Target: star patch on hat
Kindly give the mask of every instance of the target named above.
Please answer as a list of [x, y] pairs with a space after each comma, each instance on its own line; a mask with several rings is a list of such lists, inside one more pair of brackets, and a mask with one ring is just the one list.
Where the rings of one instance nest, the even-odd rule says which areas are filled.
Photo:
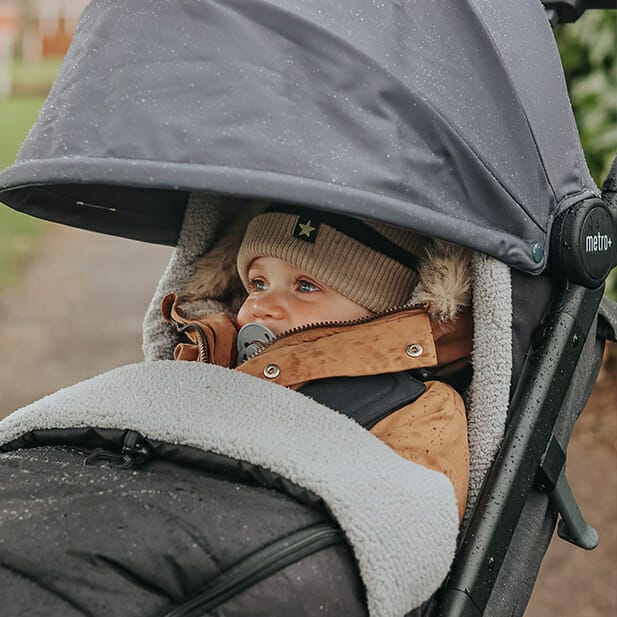
[[313, 217], [299, 216], [293, 231], [293, 237], [307, 242], [314, 243], [316, 240], [320, 225], [320, 222]]

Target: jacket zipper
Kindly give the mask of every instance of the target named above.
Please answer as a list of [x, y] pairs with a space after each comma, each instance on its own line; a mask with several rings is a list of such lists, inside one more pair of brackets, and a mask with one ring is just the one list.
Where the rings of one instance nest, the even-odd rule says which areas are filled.
[[342, 531], [332, 523], [321, 523], [297, 531], [258, 550], [217, 576], [202, 593], [181, 605], [161, 614], [161, 617], [202, 617], [204, 612], [213, 610], [229, 599], [263, 580], [272, 574], [314, 553], [333, 545], [345, 542]]
[[188, 330], [192, 329], [196, 331], [198, 336], [198, 344], [200, 359], [201, 363], [209, 363], [209, 352], [204, 332], [201, 326], [196, 323], [191, 323], [184, 325], [179, 324], [178, 322], [175, 322], [178, 333], [184, 333]]
[[120, 469], [127, 469], [140, 466], [149, 459], [152, 455], [151, 451], [146, 439], [139, 433], [135, 431], [128, 430], [124, 436], [120, 454], [116, 452], [111, 452], [102, 448], [98, 448], [92, 451], [85, 459], [83, 463], [86, 466], [92, 465], [100, 461], [116, 464]]
[[424, 305], [415, 305], [407, 304], [390, 308], [375, 314], [353, 320], [343, 321], [332, 321], [316, 322], [293, 328], [282, 332], [273, 340], [268, 342], [254, 353], [246, 358], [245, 362], [253, 359], [265, 351], [272, 345], [285, 338], [312, 329], [316, 329], [330, 327], [344, 327], [362, 324], [387, 316], [408, 310], [424, 308]]
[[[246, 358], [242, 364], [254, 358], [282, 339], [308, 330], [329, 327], [346, 327], [366, 323], [393, 314], [416, 308], [423, 308], [424, 305], [415, 305], [408, 304], [390, 308], [375, 314], [353, 320], [341, 321], [332, 321], [316, 322], [293, 328], [280, 333], [276, 338], [268, 342], [255, 352]], [[178, 333], [184, 333], [188, 330], [194, 329], [198, 335], [198, 344], [200, 359], [201, 363], [209, 363], [209, 352], [205, 335], [201, 326], [194, 322], [182, 325], [178, 322], [174, 321], [175, 326]]]

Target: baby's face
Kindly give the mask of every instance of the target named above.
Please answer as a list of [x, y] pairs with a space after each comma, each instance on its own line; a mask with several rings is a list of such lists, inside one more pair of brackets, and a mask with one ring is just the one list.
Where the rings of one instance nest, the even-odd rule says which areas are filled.
[[276, 335], [293, 328], [321, 322], [353, 320], [370, 315], [370, 311], [355, 303], [331, 288], [284, 261], [271, 257], [260, 257], [253, 260], [248, 270], [249, 296], [240, 309], [237, 319], [238, 328], [252, 322], [260, 323], [266, 326]]

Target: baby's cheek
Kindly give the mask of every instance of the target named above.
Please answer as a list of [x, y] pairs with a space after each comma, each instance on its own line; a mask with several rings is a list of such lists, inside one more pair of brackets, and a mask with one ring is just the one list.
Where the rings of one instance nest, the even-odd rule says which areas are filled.
[[236, 319], [237, 328], [241, 328], [245, 324], [250, 322], [250, 315], [248, 305], [248, 299], [242, 305], [239, 310]]
[[305, 326], [311, 324], [324, 322], [332, 319], [330, 312], [326, 309], [317, 303], [313, 305], [308, 306], [304, 304], [297, 306], [292, 316], [292, 320], [294, 323], [294, 327]]

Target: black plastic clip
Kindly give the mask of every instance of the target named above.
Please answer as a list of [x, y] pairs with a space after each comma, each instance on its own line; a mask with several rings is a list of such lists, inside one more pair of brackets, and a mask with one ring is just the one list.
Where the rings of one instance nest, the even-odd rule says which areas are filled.
[[129, 458], [132, 462], [132, 466], [139, 466], [148, 460], [153, 455], [147, 441], [140, 433], [131, 430], [127, 430], [123, 442], [122, 451], [122, 455]]
[[140, 466], [152, 457], [152, 452], [147, 441], [142, 435], [135, 431], [127, 430], [123, 439], [121, 453], [111, 452], [102, 448], [98, 448], [91, 452], [85, 459], [83, 464], [86, 466], [101, 462], [111, 464], [121, 469], [128, 469]]
[[575, 499], [565, 474], [565, 465], [566, 455], [558, 440], [553, 435], [542, 458], [536, 478], [536, 488], [547, 491], [554, 506], [561, 517], [557, 529], [559, 537], [586, 550], [594, 549], [599, 544], [599, 536], [597, 531], [586, 522]]

